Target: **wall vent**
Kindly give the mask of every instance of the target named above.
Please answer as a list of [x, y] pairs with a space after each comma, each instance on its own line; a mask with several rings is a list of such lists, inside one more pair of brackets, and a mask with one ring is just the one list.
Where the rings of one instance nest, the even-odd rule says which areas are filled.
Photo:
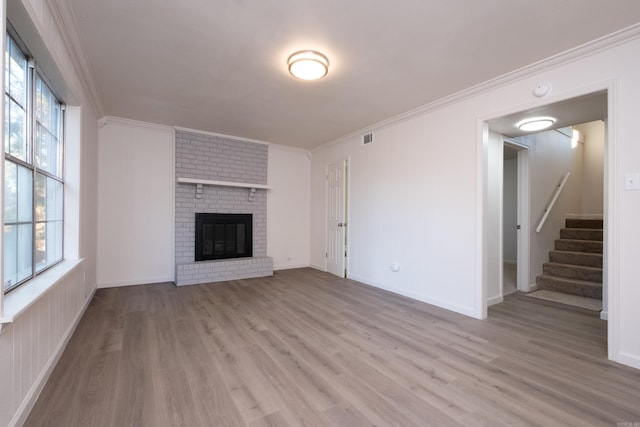
[[365, 145], [373, 142], [373, 133], [372, 132], [365, 134], [362, 138], [362, 144]]

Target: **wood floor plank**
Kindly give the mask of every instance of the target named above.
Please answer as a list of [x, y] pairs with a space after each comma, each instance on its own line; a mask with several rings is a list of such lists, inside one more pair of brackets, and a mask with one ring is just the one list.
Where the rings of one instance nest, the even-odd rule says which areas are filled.
[[[184, 408], [185, 411], [190, 411], [199, 416], [199, 424], [204, 425], [239, 425], [243, 423], [240, 414], [224, 384], [220, 379], [220, 375], [216, 366], [211, 364], [210, 356], [207, 348], [202, 341], [200, 337], [192, 327], [192, 322], [181, 319], [175, 323], [175, 340], [178, 345], [178, 353], [181, 361], [180, 365], [186, 377], [192, 403], [189, 408]], [[172, 393], [176, 390], [172, 389], [168, 391]]]
[[98, 290], [33, 409], [25, 425], [65, 427], [142, 426], [166, 427], [183, 426], [433, 426], [612, 426], [626, 422], [640, 422], [640, 371], [606, 360], [607, 325], [593, 312], [514, 294], [489, 309], [489, 319], [481, 321], [312, 269], [279, 271], [272, 277], [181, 287], [169, 283]]
[[265, 340], [259, 344], [281, 368], [301, 392], [311, 403], [318, 410], [323, 411], [340, 403], [343, 398], [327, 381], [303, 360], [295, 355], [277, 336], [267, 330], [261, 333]]
[[269, 414], [256, 420], [249, 423], [249, 427], [285, 427], [290, 426], [280, 412]]
[[[125, 325], [125, 333], [123, 337], [122, 353], [116, 374], [116, 383], [115, 402], [112, 414], [112, 426], [148, 426], [157, 425], [158, 419], [162, 420], [161, 411], [163, 407], [157, 396], [157, 388], [154, 384], [154, 378], [159, 379], [160, 372], [151, 373], [150, 366], [151, 355], [148, 328], [150, 319], [141, 311], [136, 310], [126, 314]], [[142, 302], [136, 298], [136, 308], [143, 307]], [[83, 425], [76, 421], [70, 425]], [[140, 293], [136, 292], [136, 297], [140, 297]]]
[[338, 426], [361, 427], [369, 427], [374, 425], [365, 415], [352, 405], [347, 403], [343, 403], [327, 409], [324, 412], [327, 417], [330, 421], [332, 425]]

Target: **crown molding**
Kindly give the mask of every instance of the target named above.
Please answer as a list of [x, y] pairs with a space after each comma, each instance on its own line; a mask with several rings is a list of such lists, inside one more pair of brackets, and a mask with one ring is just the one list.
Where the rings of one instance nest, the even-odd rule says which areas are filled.
[[173, 134], [174, 128], [170, 126], [147, 122], [125, 118], [112, 116], [105, 116], [98, 119], [98, 126], [100, 130], [109, 123], [116, 124], [123, 126], [131, 127], [141, 129], [152, 129]]
[[52, 0], [48, 2], [54, 22], [60, 31], [61, 37], [70, 55], [69, 56], [78, 75], [81, 85], [85, 92], [87, 98], [94, 110], [97, 117], [103, 117], [104, 111], [97, 88], [93, 79], [93, 74], [82, 42], [79, 33], [76, 19], [74, 13], [67, 0]]
[[236, 136], [206, 131], [182, 127], [174, 126], [174, 130], [178, 131], [190, 133], [199, 134], [217, 137], [227, 139], [244, 142], [254, 143], [258, 144], [267, 145], [271, 145], [271, 143], [266, 141], [258, 140]]
[[310, 150], [303, 148], [292, 146], [275, 143], [270, 143], [269, 147], [272, 148], [282, 151], [286, 151], [291, 152], [302, 154], [310, 154]]
[[349, 133], [343, 136], [311, 149], [311, 153], [361, 136], [366, 133], [374, 131], [409, 120], [418, 116], [441, 109], [462, 101], [485, 93], [531, 76], [535, 74], [575, 62], [583, 58], [623, 44], [640, 36], [640, 23], [639, 23], [583, 44], [560, 53], [499, 76], [422, 106]]

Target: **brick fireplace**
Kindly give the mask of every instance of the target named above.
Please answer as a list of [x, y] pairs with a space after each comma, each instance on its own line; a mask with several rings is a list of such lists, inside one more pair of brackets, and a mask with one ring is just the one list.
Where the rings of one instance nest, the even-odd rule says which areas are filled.
[[[273, 275], [273, 260], [266, 256], [266, 189], [259, 187], [267, 185], [268, 145], [209, 134], [176, 129], [175, 143], [176, 183], [175, 237], [176, 285], [188, 285]], [[196, 213], [201, 214], [250, 214], [252, 218], [252, 257], [195, 261]]]

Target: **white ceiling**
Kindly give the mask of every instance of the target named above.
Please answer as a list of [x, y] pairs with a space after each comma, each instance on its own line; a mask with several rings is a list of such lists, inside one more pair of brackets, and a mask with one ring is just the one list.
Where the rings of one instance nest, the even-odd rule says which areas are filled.
[[607, 92], [598, 92], [587, 95], [511, 114], [489, 121], [489, 126], [490, 130], [508, 137], [516, 137], [531, 133], [522, 131], [515, 125], [525, 118], [540, 117], [552, 117], [556, 120], [553, 126], [544, 130], [546, 131], [589, 122], [597, 120], [603, 120], [607, 118]]
[[[401, 0], [280, 0], [260, 1], [238, 0], [56, 0], [70, 5], [101, 105], [105, 115], [215, 132], [306, 148], [311, 148], [477, 84], [639, 22], [640, 0]], [[294, 50], [313, 49], [325, 53], [331, 61], [329, 75], [318, 82], [303, 82], [289, 76], [285, 60]]]

